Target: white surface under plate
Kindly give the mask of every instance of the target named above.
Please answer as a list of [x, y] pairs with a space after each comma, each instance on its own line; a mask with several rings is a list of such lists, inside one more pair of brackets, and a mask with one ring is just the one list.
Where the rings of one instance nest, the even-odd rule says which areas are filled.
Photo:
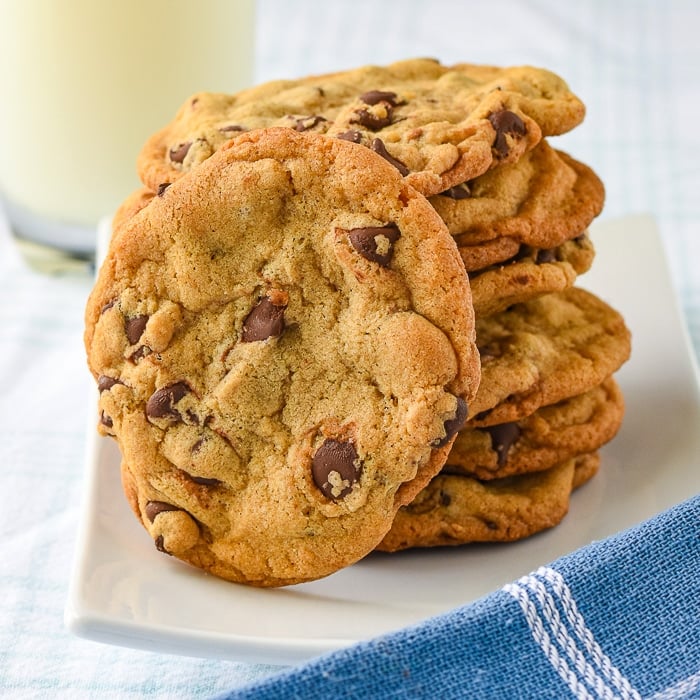
[[474, 600], [568, 552], [640, 522], [700, 491], [700, 404], [696, 370], [667, 269], [663, 248], [653, 221], [645, 216], [596, 224], [590, 231], [598, 252], [592, 269], [579, 282], [623, 313], [633, 334], [633, 357], [617, 375], [626, 397], [627, 413], [620, 433], [604, 450], [600, 474], [573, 495], [570, 512], [558, 527], [515, 544], [469, 546], [369, 556], [355, 565], [322, 580], [281, 589], [257, 589], [218, 580], [158, 552], [144, 529], [137, 522], [120, 490], [118, 450], [111, 439], [96, 437], [93, 417], [89, 431], [84, 508], [71, 587], [65, 613], [66, 623], [74, 634], [98, 641], [162, 652], [270, 663], [291, 663], [417, 622]]

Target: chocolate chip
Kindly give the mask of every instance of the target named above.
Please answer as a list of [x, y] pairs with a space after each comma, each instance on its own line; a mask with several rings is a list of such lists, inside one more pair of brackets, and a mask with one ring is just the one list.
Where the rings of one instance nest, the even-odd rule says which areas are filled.
[[165, 191], [170, 187], [171, 183], [165, 182], [167, 183], [162, 183], [158, 185], [157, 192], [157, 196], [162, 197]]
[[438, 193], [442, 196], [448, 197], [457, 200], [461, 200], [466, 199], [471, 197], [471, 191], [468, 183], [465, 182], [458, 185], [451, 187], [445, 191]]
[[166, 554], [171, 555], [171, 553], [167, 551], [164, 545], [164, 540], [163, 535], [158, 535], [154, 541], [155, 546], [157, 550], [161, 552]]
[[376, 137], [372, 142], [370, 148], [381, 156], [397, 169], [403, 176], [408, 175], [410, 171], [406, 165], [389, 154], [383, 141]]
[[382, 227], [367, 227], [348, 230], [348, 238], [355, 249], [365, 258], [383, 267], [387, 267], [393, 255], [393, 245], [399, 238], [401, 234], [397, 226], [393, 224], [388, 224]]
[[143, 345], [139, 347], [130, 355], [128, 359], [135, 364], [148, 355], [153, 351], [147, 346]]
[[464, 427], [468, 414], [468, 407], [466, 401], [460, 397], [456, 397], [457, 401], [455, 416], [451, 419], [446, 420], [444, 424], [445, 436], [433, 442], [433, 447], [441, 447], [447, 444], [452, 437]]
[[221, 484], [221, 480], [214, 478], [208, 478], [190, 475], [189, 474], [190, 479], [195, 483], [199, 485], [210, 486], [215, 486]]
[[359, 144], [362, 140], [362, 134], [358, 131], [352, 129], [337, 135], [337, 138]]
[[145, 508], [145, 514], [152, 524], [159, 513], [165, 512], [181, 510], [180, 508], [166, 502], [160, 501], [148, 501]]
[[104, 426], [108, 428], [112, 428], [113, 426], [113, 421], [111, 417], [107, 415], [104, 411], [102, 411], [100, 417], [100, 423]]
[[492, 146], [499, 157], [503, 158], [507, 156], [509, 151], [506, 135], [514, 137], [523, 137], [526, 133], [526, 128], [524, 123], [520, 117], [512, 111], [505, 110], [491, 113], [488, 118], [496, 133], [495, 139]]
[[338, 500], [350, 493], [354, 484], [359, 480], [362, 469], [358, 455], [352, 442], [332, 439], [326, 439], [317, 450], [312, 459], [312, 476], [315, 483], [324, 495], [331, 500]]
[[396, 93], [388, 91], [372, 90], [364, 93], [360, 96], [360, 100], [369, 105], [375, 105], [381, 102], [387, 102], [393, 107], [397, 106], [399, 103]]
[[313, 116], [304, 117], [295, 119], [295, 130], [299, 132], [303, 132], [312, 129], [320, 123], [327, 121], [324, 117], [317, 115], [311, 115]]
[[499, 467], [503, 467], [506, 463], [509, 450], [519, 437], [521, 432], [517, 422], [510, 422], [487, 427], [481, 429], [490, 434], [492, 448], [497, 454], [497, 462]]
[[178, 382], [157, 390], [149, 399], [146, 406], [146, 413], [149, 418], [169, 418], [177, 420], [183, 420], [180, 412], [173, 406], [186, 395], [191, 390], [186, 382]]
[[192, 145], [192, 142], [186, 142], [180, 144], [175, 147], [170, 149], [169, 153], [169, 157], [171, 162], [178, 163], [182, 163], [187, 155]]
[[108, 302], [101, 308], [100, 313], [101, 314], [105, 313], [108, 310], [113, 307], [114, 307], [117, 302], [116, 300], [112, 300]]
[[535, 260], [537, 264], [549, 263], [556, 262], [557, 258], [555, 248], [551, 248], [549, 249], [542, 249], [538, 250]]
[[248, 315], [243, 323], [242, 335], [241, 342], [252, 342], [266, 339], [270, 337], [277, 337], [281, 335], [285, 327], [284, 318], [284, 312], [286, 308], [286, 304], [276, 304], [267, 296], [261, 299]]
[[138, 342], [142, 335], [149, 319], [149, 315], [141, 315], [136, 317], [125, 319], [125, 324], [124, 322], [126, 336], [130, 344], [135, 344]]
[[225, 134], [241, 132], [245, 131], [245, 127], [238, 125], [228, 125], [219, 128], [219, 132]]
[[355, 112], [355, 117], [351, 121], [371, 130], [376, 131], [388, 126], [392, 123], [392, 114], [393, 110], [389, 104], [386, 104], [384, 115], [378, 115], [366, 109], [360, 109]]
[[97, 385], [99, 393], [110, 390], [113, 386], [117, 384], [122, 384], [119, 380], [113, 378], [106, 375], [100, 375], [97, 381]]

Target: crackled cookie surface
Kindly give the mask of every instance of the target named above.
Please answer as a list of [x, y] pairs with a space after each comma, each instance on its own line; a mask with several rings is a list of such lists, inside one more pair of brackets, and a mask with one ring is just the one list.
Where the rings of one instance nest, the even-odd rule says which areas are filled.
[[440, 473], [413, 502], [400, 510], [391, 529], [377, 549], [390, 552], [419, 547], [451, 546], [479, 542], [507, 542], [522, 539], [559, 524], [568, 512], [571, 492], [582, 485], [595, 475], [599, 468], [600, 458], [596, 452], [577, 456], [545, 471], [483, 482], [467, 476]]
[[630, 333], [620, 313], [594, 294], [581, 288], [574, 287], [564, 291], [545, 295], [484, 318], [477, 319], [477, 342], [480, 350], [482, 378], [477, 395], [471, 405], [472, 410], [469, 425], [475, 427], [489, 426], [518, 420], [540, 408], [584, 392], [598, 385], [617, 370], [628, 359], [631, 348]]
[[483, 480], [496, 479], [513, 475], [546, 470], [576, 455], [595, 451], [613, 438], [619, 429], [624, 415], [624, 399], [616, 381], [610, 377], [599, 385], [584, 393], [541, 408], [520, 420], [479, 428], [466, 427], [458, 433], [443, 470], [450, 473], [460, 473]]
[[426, 199], [414, 191], [390, 164], [369, 149], [338, 139], [281, 128], [241, 135], [176, 183], [164, 188], [117, 229], [86, 310], [86, 344], [90, 367], [98, 383], [101, 431], [116, 437], [123, 455], [123, 479], [127, 497], [159, 549], [222, 577], [261, 586], [281, 585], [322, 577], [359, 559], [376, 545], [389, 528], [396, 510], [413, 497], [442, 466], [454, 436], [464, 421], [480, 377], [468, 281], [452, 238]]
[[435, 194], [479, 175], [495, 165], [515, 161], [539, 142], [543, 135], [563, 133], [576, 126], [584, 118], [584, 106], [562, 79], [547, 70], [531, 67], [502, 68], [464, 64], [448, 67], [429, 59], [413, 59], [382, 66], [368, 66], [331, 74], [263, 84], [234, 95], [202, 93], [192, 96], [180, 109], [173, 121], [148, 140], [138, 158], [138, 170], [143, 182], [153, 191], [202, 163], [231, 138], [243, 131], [274, 126], [325, 133], [361, 144], [381, 155], [424, 195]]

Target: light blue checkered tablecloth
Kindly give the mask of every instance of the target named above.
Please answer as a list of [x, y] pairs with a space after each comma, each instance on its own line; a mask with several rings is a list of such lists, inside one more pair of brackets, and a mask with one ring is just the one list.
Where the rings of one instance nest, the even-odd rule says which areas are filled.
[[[462, 61], [507, 65], [527, 63], [547, 67], [563, 76], [588, 105], [585, 124], [556, 142], [599, 173], [608, 188], [604, 218], [649, 211], [657, 219], [696, 353], [700, 350], [700, 46], [700, 4], [693, 0], [582, 0], [578, 2], [495, 0], [486, 3], [469, 0], [357, 0], [342, 2], [259, 0], [257, 80], [287, 77], [415, 56], [436, 56], [446, 63]], [[276, 672], [276, 668], [229, 662], [174, 657], [97, 644], [69, 636], [62, 621], [81, 502], [86, 393], [89, 383], [82, 350], [82, 309], [91, 283], [88, 275], [41, 276], [26, 267], [11, 240], [4, 220], [0, 220], [0, 698], [141, 698], [210, 697]], [[636, 242], [629, 238], [629, 263], [633, 264]], [[678, 697], [700, 697], [690, 685]], [[700, 652], [695, 650], [696, 671], [700, 671]], [[685, 544], [697, 550], [697, 538]]]

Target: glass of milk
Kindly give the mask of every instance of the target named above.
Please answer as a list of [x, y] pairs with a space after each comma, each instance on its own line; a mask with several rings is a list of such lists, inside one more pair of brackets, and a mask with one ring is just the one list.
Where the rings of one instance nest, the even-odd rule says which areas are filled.
[[0, 0], [0, 197], [16, 235], [76, 253], [90, 253], [94, 247], [96, 224], [101, 217], [110, 214], [130, 192], [140, 186], [135, 168], [137, 154], [148, 137], [171, 120], [182, 103], [195, 91], [234, 92], [250, 85], [253, 77], [255, 0]]

